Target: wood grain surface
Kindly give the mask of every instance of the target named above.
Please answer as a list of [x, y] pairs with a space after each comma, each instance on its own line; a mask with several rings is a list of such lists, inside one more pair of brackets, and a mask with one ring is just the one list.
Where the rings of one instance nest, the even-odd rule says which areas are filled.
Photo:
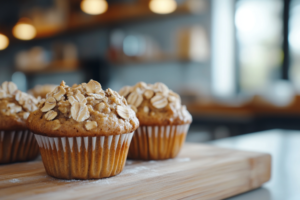
[[44, 169], [43, 164], [40, 160], [29, 162], [13, 164], [0, 165], [0, 199], [178, 199], [182, 198], [193, 199], [222, 199], [259, 187], [270, 179], [271, 167], [271, 157], [269, 154], [225, 149], [212, 146], [186, 143], [181, 152], [177, 158], [161, 161], [149, 161], [145, 162], [128, 160], [122, 173], [114, 177], [96, 180], [62, 180], [53, 178], [47, 175]]

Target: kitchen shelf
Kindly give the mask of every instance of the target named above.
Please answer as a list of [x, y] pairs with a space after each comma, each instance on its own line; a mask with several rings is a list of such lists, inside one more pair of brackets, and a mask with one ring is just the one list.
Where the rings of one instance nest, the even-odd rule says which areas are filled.
[[[195, 13], [188, 6], [184, 4], [178, 6], [176, 10], [172, 13], [166, 15], [162, 15], [154, 13], [149, 9], [147, 1], [139, 1], [135, 4], [117, 3], [119, 4], [111, 4], [108, 9], [104, 14], [98, 15], [90, 15], [86, 14], [81, 11], [71, 11], [69, 15], [66, 23], [63, 27], [55, 26], [50, 29], [45, 30], [37, 28], [37, 35], [32, 41], [51, 38], [59, 36], [86, 30], [86, 29], [95, 27], [111, 25], [116, 25], [122, 23], [131, 22], [135, 22], [147, 19], [159, 19], [182, 15], [191, 14]], [[29, 41], [22, 41], [17, 39], [13, 37], [11, 31], [8, 30], [4, 31], [7, 35], [12, 43], [18, 43], [31, 42]]]

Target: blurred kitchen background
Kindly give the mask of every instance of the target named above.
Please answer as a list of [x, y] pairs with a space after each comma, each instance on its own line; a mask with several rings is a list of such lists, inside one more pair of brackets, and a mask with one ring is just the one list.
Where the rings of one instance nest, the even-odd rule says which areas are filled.
[[200, 142], [274, 128], [295, 129], [300, 131], [300, 0], [12, 0], [8, 1], [0, 1], [0, 84], [4, 81], [14, 81], [22, 91], [26, 91], [38, 84], [59, 84], [62, 79], [69, 85], [94, 79], [100, 82], [104, 88], [111, 88], [118, 91], [123, 85], [132, 85], [140, 81], [150, 83], [163, 82], [180, 95], [194, 119], [187, 140], [196, 142]]

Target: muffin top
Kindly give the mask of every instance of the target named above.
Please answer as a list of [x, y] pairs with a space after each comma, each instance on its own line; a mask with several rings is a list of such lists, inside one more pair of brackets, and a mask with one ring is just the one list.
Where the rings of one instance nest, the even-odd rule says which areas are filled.
[[39, 97], [44, 98], [46, 98], [46, 94], [53, 91], [57, 86], [58, 85], [45, 84], [47, 85], [37, 85], [33, 88], [29, 90], [28, 89], [28, 94], [30, 94], [37, 98]]
[[156, 125], [179, 125], [184, 124], [191, 123], [192, 118], [186, 107], [181, 105], [181, 100], [179, 95], [168, 89], [168, 88], [164, 83], [147, 84], [143, 82], [140, 82], [133, 86], [126, 86], [122, 88], [118, 93], [126, 98], [128, 103], [136, 113], [141, 125], [151, 126]]
[[22, 130], [27, 129], [26, 120], [31, 112], [37, 109], [38, 100], [32, 96], [18, 90], [16, 85], [12, 82], [3, 82], [0, 88], [0, 130]]
[[54, 91], [47, 94], [46, 100], [42, 100], [38, 110], [31, 113], [27, 121], [28, 127], [35, 133], [52, 137], [67, 137], [90, 136], [98, 136], [117, 135], [132, 132], [138, 128], [139, 124], [134, 111], [130, 107], [124, 97], [122, 97], [116, 92], [110, 89], [102, 90], [100, 83], [91, 79], [88, 84], [84, 83], [70, 87], [66, 85], [63, 80], [60, 85], [56, 87]]

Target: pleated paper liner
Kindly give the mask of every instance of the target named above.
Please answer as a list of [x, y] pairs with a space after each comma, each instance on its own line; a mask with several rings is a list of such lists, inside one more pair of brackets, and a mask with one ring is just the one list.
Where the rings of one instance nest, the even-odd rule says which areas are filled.
[[190, 124], [183, 125], [161, 126], [140, 126], [136, 131], [134, 135], [129, 149], [128, 156], [129, 159], [152, 160], [159, 160], [173, 158], [177, 156], [185, 140]]
[[28, 130], [20, 130], [16, 131], [0, 131], [0, 163], [9, 163], [21, 161], [27, 161], [35, 159], [38, 155], [39, 151], [37, 143], [32, 133]]
[[90, 137], [49, 137], [35, 134], [40, 150], [46, 172], [51, 176], [63, 179], [98, 179], [118, 175], [123, 169], [125, 164], [130, 143], [132, 138], [133, 132], [127, 134], [106, 136]]

